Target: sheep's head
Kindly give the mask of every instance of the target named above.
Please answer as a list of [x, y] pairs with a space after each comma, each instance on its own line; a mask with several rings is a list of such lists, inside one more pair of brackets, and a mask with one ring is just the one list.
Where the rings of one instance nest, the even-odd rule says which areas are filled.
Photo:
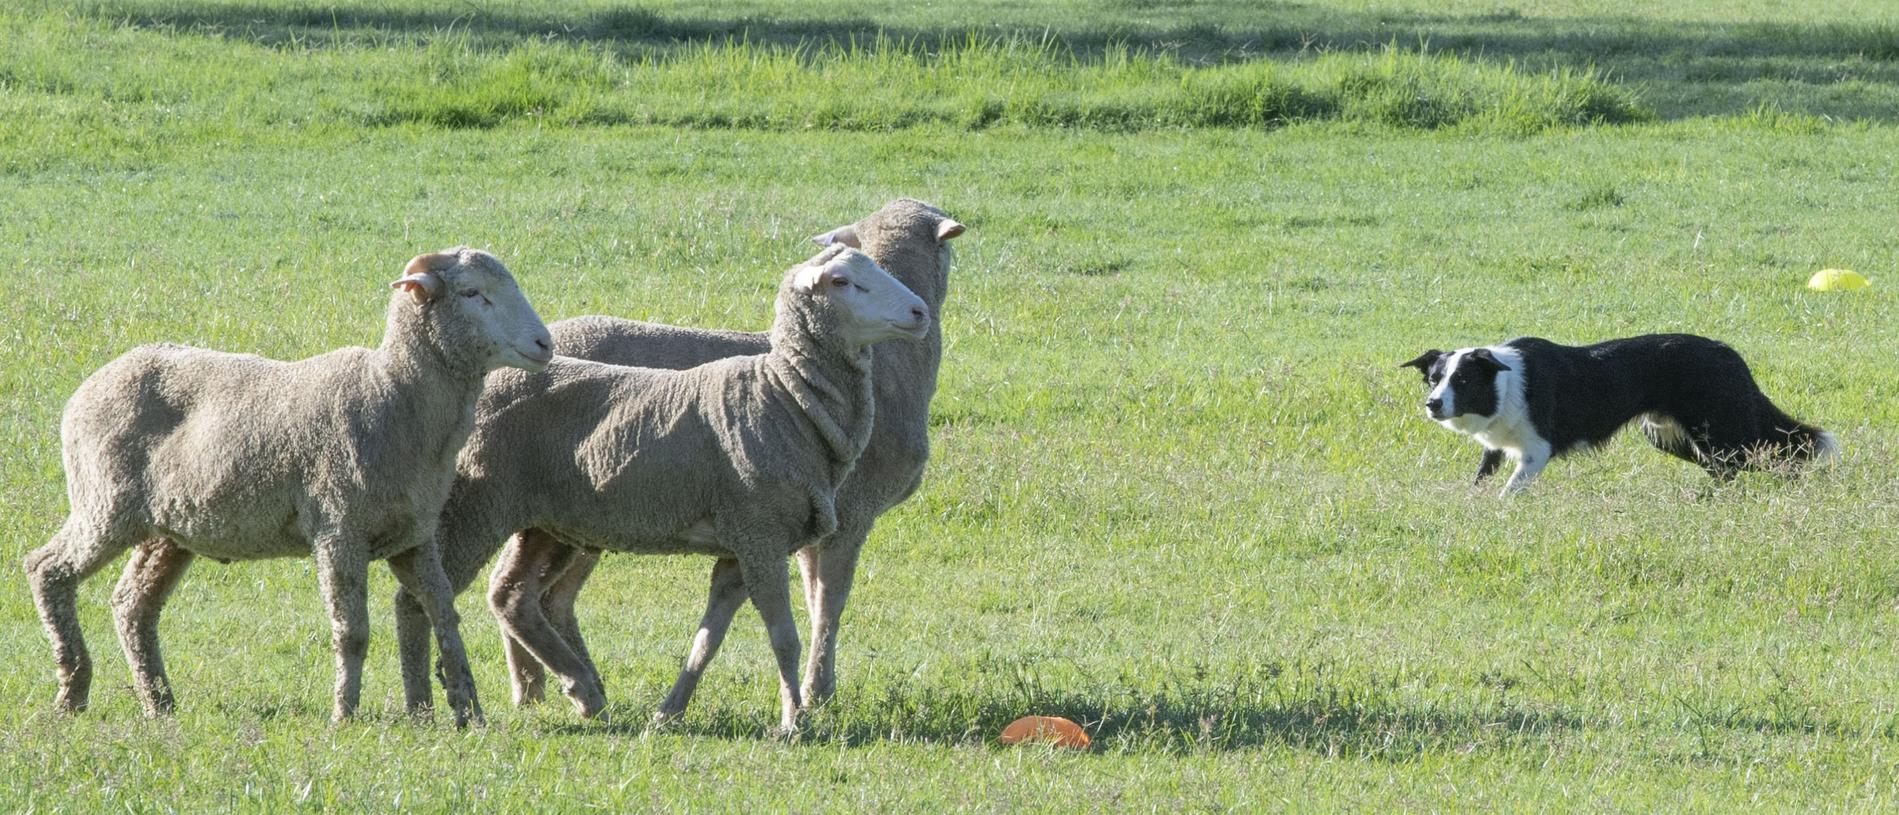
[[[898, 338], [921, 338], [929, 331], [930, 319], [926, 304], [914, 293], [862, 252], [840, 244], [826, 248], [788, 274], [784, 295], [801, 299], [853, 348]], [[781, 308], [786, 298], [781, 296]]]
[[459, 247], [414, 257], [391, 287], [409, 295], [416, 307], [429, 311], [431, 320], [440, 325], [456, 327], [450, 332], [453, 341], [476, 353], [486, 370], [510, 366], [531, 371], [542, 371], [553, 357], [551, 335], [504, 265], [489, 252]]
[[856, 223], [840, 227], [815, 236], [811, 240], [820, 246], [843, 244], [875, 255], [879, 238], [904, 238], [919, 239], [942, 245], [966, 232], [966, 226], [951, 218], [940, 209], [916, 199], [899, 198]]
[[965, 226], [934, 206], [914, 199], [899, 198], [857, 222], [811, 237], [820, 246], [844, 245], [861, 250], [887, 269], [895, 270], [904, 284], [937, 304], [946, 293], [951, 256], [950, 241], [966, 232]]

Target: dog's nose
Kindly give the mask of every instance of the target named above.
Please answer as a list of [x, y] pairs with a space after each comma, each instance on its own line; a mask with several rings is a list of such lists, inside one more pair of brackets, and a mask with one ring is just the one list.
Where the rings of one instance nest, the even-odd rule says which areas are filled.
[[1442, 399], [1435, 398], [1427, 401], [1426, 406], [1429, 411], [1438, 411], [1443, 405]]

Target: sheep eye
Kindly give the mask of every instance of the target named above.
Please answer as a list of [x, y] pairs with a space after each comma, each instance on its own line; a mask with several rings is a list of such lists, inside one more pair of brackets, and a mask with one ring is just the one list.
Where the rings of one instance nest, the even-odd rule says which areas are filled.
[[837, 277], [838, 278], [833, 278], [832, 285], [836, 288], [841, 289], [852, 284], [845, 278]]
[[480, 297], [481, 293], [475, 289], [469, 289], [458, 292], [459, 295], [466, 298], [473, 298]]

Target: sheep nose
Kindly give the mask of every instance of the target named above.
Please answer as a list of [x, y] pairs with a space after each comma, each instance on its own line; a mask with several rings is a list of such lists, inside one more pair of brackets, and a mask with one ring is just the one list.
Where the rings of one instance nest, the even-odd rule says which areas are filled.
[[1433, 398], [1427, 401], [1426, 406], [1428, 410], [1435, 411], [1442, 407], [1442, 399]]
[[919, 320], [923, 319], [927, 316], [925, 310], [920, 307], [914, 307], [909, 311], [913, 319]]
[[552, 350], [549, 340], [544, 338], [537, 338], [534, 343], [542, 350], [551, 352]]

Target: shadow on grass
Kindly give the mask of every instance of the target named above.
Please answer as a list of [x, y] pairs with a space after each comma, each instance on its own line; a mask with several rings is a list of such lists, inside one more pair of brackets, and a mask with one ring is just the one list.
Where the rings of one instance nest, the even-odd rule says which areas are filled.
[[945, 18], [942, 28], [887, 26], [862, 16], [836, 18], [670, 17], [637, 7], [569, 15], [490, 10], [467, 4], [435, 9], [286, 9], [254, 0], [147, 3], [111, 0], [86, 7], [94, 17], [139, 27], [198, 32], [272, 45], [394, 44], [454, 35], [486, 47], [505, 47], [528, 40], [589, 44], [625, 56], [661, 53], [690, 44], [738, 39], [757, 44], [865, 47], [881, 36], [930, 50], [975, 36], [1045, 40], [1086, 60], [1119, 48], [1169, 52], [1187, 61], [1209, 63], [1291, 57], [1316, 51], [1372, 49], [1393, 43], [1537, 69], [1584, 67], [1605, 68], [1616, 81], [1635, 83], [1662, 118], [1734, 113], [1762, 105], [1845, 119], [1899, 121], [1899, 23], [1827, 24], [1671, 22], [1612, 16], [1533, 19], [1509, 9], [1478, 15], [1355, 12], [1286, 3], [1243, 9], [1214, 6], [1182, 8], [1165, 28], [1109, 21], [1009, 25]]
[[[1463, 753], [1545, 740], [1553, 733], [1581, 728], [1580, 720], [1560, 712], [1510, 703], [1494, 703], [1465, 709], [1418, 706], [1321, 691], [1296, 698], [1267, 700], [1235, 688], [1207, 688], [1195, 691], [1144, 693], [1116, 690], [985, 695], [980, 691], [934, 687], [879, 686], [849, 693], [807, 716], [798, 740], [855, 746], [892, 742], [950, 745], [991, 744], [1008, 723], [1024, 715], [1064, 716], [1084, 726], [1098, 750], [1131, 750], [1185, 753], [1230, 751], [1282, 746], [1331, 756], [1401, 760], [1429, 753]], [[777, 708], [711, 700], [701, 693], [685, 720], [666, 727], [668, 733], [735, 740], [769, 740]], [[607, 722], [561, 722], [547, 727], [555, 734], [636, 737], [649, 733], [650, 708], [629, 704], [611, 705]]]
[[[1403, 761], [1425, 756], [1529, 749], [1561, 742], [1563, 736], [1587, 726], [1581, 717], [1544, 705], [1498, 700], [1462, 706], [1421, 705], [1317, 690], [1298, 697], [1272, 701], [1235, 699], [1226, 689], [1146, 694], [1106, 689], [1091, 693], [1036, 693], [1031, 700], [984, 697], [978, 694], [921, 687], [903, 691], [885, 686], [867, 697], [847, 692], [831, 705], [808, 714], [796, 742], [858, 747], [894, 742], [928, 745], [993, 745], [1006, 724], [1023, 715], [1063, 716], [1083, 725], [1098, 751], [1158, 752], [1176, 754], [1211, 753], [1279, 747], [1337, 758]], [[1856, 724], [1801, 713], [1732, 709], [1714, 712], [1683, 707], [1681, 717], [1651, 724], [1649, 728], [1701, 746], [1681, 756], [1686, 762], [1724, 755], [1731, 746], [1755, 737], [1819, 737], [1855, 741], [1899, 739], [1899, 727], [1888, 721]], [[738, 741], [775, 741], [776, 705], [713, 699], [701, 695], [697, 708], [664, 733]], [[638, 738], [649, 734], [650, 707], [627, 702], [609, 706], [609, 720], [585, 722], [564, 719], [539, 726], [552, 735]]]

